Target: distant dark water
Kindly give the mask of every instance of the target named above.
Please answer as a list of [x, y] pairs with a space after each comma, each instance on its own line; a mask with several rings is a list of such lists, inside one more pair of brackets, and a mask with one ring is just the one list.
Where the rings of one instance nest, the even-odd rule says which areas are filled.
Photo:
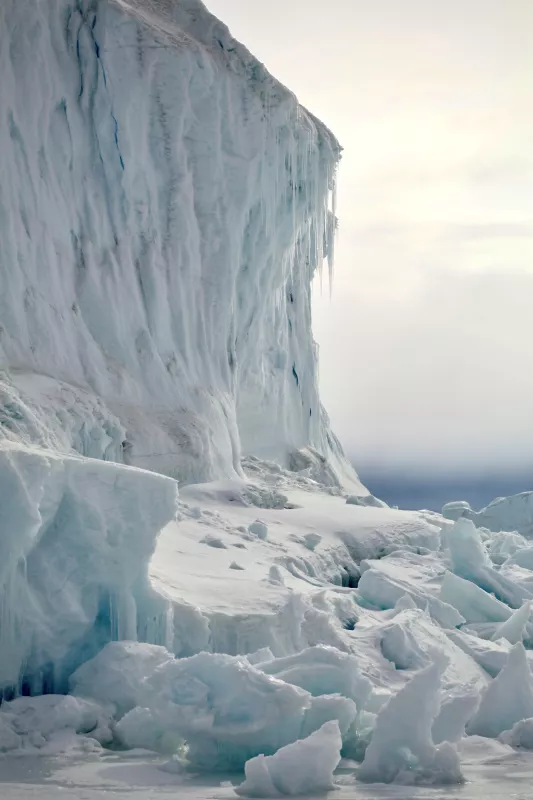
[[408, 510], [428, 509], [440, 511], [444, 504], [453, 500], [467, 500], [473, 509], [479, 510], [487, 505], [495, 498], [533, 490], [533, 467], [516, 474], [505, 472], [500, 475], [481, 476], [471, 475], [462, 475], [458, 476], [415, 473], [407, 470], [403, 472], [393, 472], [357, 464], [356, 468], [361, 480], [373, 495], [383, 500], [389, 505]]

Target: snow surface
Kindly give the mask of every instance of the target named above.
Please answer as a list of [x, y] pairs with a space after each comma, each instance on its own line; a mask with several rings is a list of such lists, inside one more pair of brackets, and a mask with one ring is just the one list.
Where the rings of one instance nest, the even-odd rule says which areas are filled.
[[316, 270], [333, 255], [335, 173], [341, 149], [330, 131], [300, 105], [198, 0], [4, 0], [0, 9], [0, 66], [2, 77], [0, 235], [0, 780], [7, 800], [100, 799], [176, 794], [192, 800], [250, 795], [308, 794], [339, 786], [337, 797], [382, 797], [423, 797], [500, 797], [509, 795], [510, 769], [519, 769], [530, 794], [533, 697], [531, 677], [533, 566], [531, 493], [498, 500], [478, 513], [457, 501], [438, 513], [394, 510], [368, 494], [345, 459], [317, 396], [317, 351], [311, 335], [310, 286]]

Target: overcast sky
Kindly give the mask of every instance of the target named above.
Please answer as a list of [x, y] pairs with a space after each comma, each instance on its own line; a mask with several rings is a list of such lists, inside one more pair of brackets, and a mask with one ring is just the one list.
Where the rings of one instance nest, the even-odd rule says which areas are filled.
[[348, 454], [358, 463], [387, 467], [409, 464], [435, 468], [512, 469], [533, 460], [533, 0], [327, 0], [208, 0], [207, 5], [311, 110], [331, 127], [345, 148], [339, 176], [339, 237], [333, 297], [315, 292], [315, 336], [319, 342], [322, 398]]

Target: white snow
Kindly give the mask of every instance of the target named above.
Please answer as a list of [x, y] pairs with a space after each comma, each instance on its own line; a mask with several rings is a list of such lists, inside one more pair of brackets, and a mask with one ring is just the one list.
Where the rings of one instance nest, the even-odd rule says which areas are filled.
[[319, 729], [306, 738], [292, 743], [282, 748], [273, 756], [259, 755], [245, 764], [246, 779], [236, 790], [239, 795], [251, 797], [267, 798], [287, 795], [293, 796], [326, 792], [334, 787], [334, 772], [340, 761], [342, 742], [338, 724], [333, 721], [326, 723]]

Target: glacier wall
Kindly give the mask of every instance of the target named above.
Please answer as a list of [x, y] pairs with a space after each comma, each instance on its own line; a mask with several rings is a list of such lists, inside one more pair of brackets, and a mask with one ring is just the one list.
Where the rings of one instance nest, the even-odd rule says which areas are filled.
[[0, 67], [3, 111], [0, 128], [0, 438], [136, 465], [192, 483], [240, 473], [241, 454], [253, 454], [290, 464], [290, 452], [310, 445], [331, 464], [334, 473], [346, 482], [355, 481], [320, 404], [310, 310], [310, 283], [325, 256], [331, 261], [335, 222], [332, 196], [340, 148], [334, 137], [196, 0], [3, 0], [0, 9]]
[[5, 442], [0, 447], [0, 703], [5, 692], [35, 693], [66, 690], [68, 676], [84, 661], [96, 654], [110, 639], [166, 640], [168, 605], [152, 588], [147, 569], [160, 529], [174, 517], [177, 505], [177, 485], [173, 479], [138, 469], [75, 456], [67, 456]]

